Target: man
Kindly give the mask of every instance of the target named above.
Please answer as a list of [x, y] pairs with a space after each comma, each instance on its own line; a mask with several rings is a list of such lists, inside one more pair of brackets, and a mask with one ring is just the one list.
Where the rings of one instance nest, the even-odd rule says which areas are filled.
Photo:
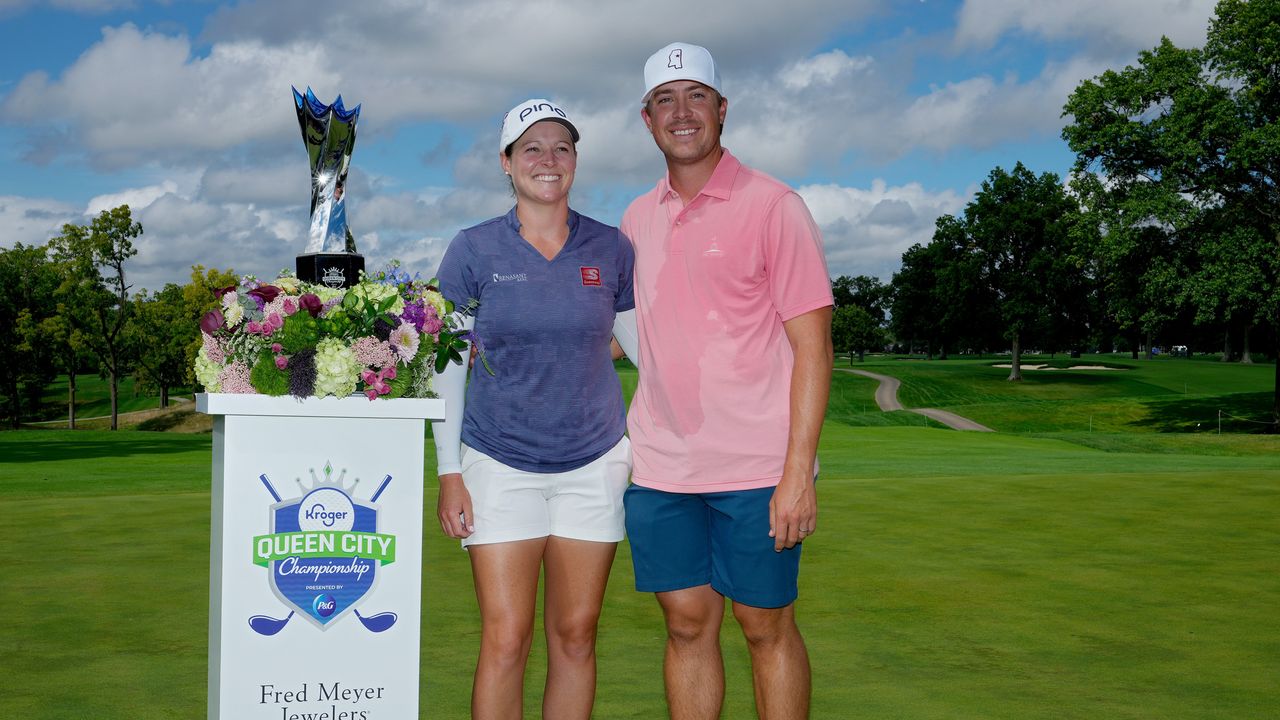
[[757, 713], [767, 720], [808, 717], [810, 687], [808, 657], [794, 614], [801, 542], [816, 530], [815, 454], [829, 392], [832, 357], [830, 326], [833, 301], [819, 232], [802, 200], [788, 186], [743, 165], [719, 144], [727, 107], [714, 61], [706, 48], [676, 42], [656, 52], [646, 63], [642, 117], [667, 162], [667, 176], [626, 210], [621, 227], [636, 247], [636, 296], [642, 373], [628, 418], [634, 461], [633, 484], [626, 493], [626, 516], [638, 591], [655, 592], [665, 617], [668, 634], [664, 670], [670, 714], [674, 718], [717, 718], [724, 698], [724, 671], [719, 646], [719, 630], [727, 596], [746, 638], [751, 657]]

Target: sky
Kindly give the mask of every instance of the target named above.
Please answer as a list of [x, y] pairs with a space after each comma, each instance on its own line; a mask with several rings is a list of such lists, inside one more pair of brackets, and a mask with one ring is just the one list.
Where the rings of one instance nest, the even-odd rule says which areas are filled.
[[200, 0], [0, 0], [0, 247], [44, 244], [67, 223], [86, 224], [102, 210], [128, 203], [144, 231], [126, 268], [134, 292], [188, 282], [193, 264], [271, 278], [303, 252], [309, 220], [310, 174], [290, 89], [311, 87], [321, 101], [362, 107], [346, 192], [348, 223], [370, 271], [394, 260], [429, 277], [457, 231], [506, 211], [514, 202], [498, 159], [497, 137], [504, 112], [527, 98], [549, 97], [566, 109], [582, 134], [571, 206], [603, 222], [616, 225], [630, 200], [653, 186], [666, 168], [639, 115], [645, 58], [673, 40], [704, 45], [716, 58], [729, 108], [722, 144], [744, 162], [785, 181], [803, 197], [822, 230], [831, 276], [865, 274], [889, 281], [910, 245], [929, 243], [937, 217], [961, 212], [992, 170], [1022, 162], [1033, 171], [1068, 175], [1074, 157], [1061, 138], [1064, 102], [1080, 82], [1128, 65], [1166, 36], [1179, 46], [1202, 46], [1214, 0], [652, 0], [410, 1], [248, 0], [231, 4]]

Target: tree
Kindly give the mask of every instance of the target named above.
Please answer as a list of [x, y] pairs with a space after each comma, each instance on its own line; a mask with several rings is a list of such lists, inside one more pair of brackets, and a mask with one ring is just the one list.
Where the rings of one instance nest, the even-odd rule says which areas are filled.
[[923, 341], [928, 349], [928, 356], [932, 357], [934, 342], [938, 336], [941, 320], [934, 300], [940, 261], [933, 243], [926, 247], [916, 243], [903, 253], [900, 268], [891, 279], [891, 329], [897, 340], [904, 343], [908, 352], [912, 351], [917, 341]]
[[118, 429], [118, 379], [130, 369], [132, 359], [123, 333], [132, 313], [124, 263], [137, 253], [131, 241], [143, 232], [141, 224], [133, 221], [128, 204], [102, 212], [87, 226], [65, 224], [61, 235], [52, 241], [56, 257], [68, 267], [60, 292], [74, 301], [66, 316], [73, 326], [82, 331], [87, 344], [99, 360], [100, 368], [109, 378], [111, 410], [111, 430]]
[[890, 288], [877, 278], [865, 275], [852, 277], [842, 275], [832, 281], [833, 297], [837, 308], [850, 305], [855, 305], [862, 308], [879, 324], [883, 324], [886, 317], [886, 309], [890, 296]]
[[133, 300], [132, 318], [125, 331], [125, 339], [137, 361], [135, 374], [140, 386], [159, 391], [159, 407], [169, 407], [169, 389], [183, 384], [191, 366], [187, 356], [187, 346], [199, 341], [199, 321], [187, 315], [183, 287], [169, 282], [162, 290], [148, 295], [145, 290]]
[[982, 283], [995, 295], [995, 306], [1011, 348], [1011, 381], [1021, 381], [1020, 359], [1023, 341], [1048, 322], [1059, 280], [1057, 260], [1067, 252], [1071, 224], [1078, 215], [1078, 209], [1053, 172], [1035, 176], [1020, 161], [1011, 173], [997, 167], [993, 170], [973, 200], [967, 205], [957, 230], [967, 238], [978, 265]]
[[848, 352], [851, 366], [855, 352], [858, 356], [859, 362], [863, 362], [867, 350], [880, 348], [884, 345], [885, 335], [881, 326], [869, 312], [857, 305], [846, 305], [835, 308], [832, 323], [833, 345], [837, 352]]
[[[1233, 247], [1229, 257], [1258, 264], [1252, 269], [1215, 262], [1203, 273], [1226, 272], [1233, 285], [1242, 277], [1255, 284], [1253, 312], [1225, 299], [1221, 291], [1206, 301], [1204, 292], [1195, 292], [1201, 311], [1210, 304], [1266, 319], [1275, 333], [1280, 331], [1280, 144], [1280, 0], [1220, 0], [1203, 50], [1178, 48], [1165, 38], [1155, 49], [1140, 54], [1137, 65], [1084, 82], [1073, 92], [1063, 112], [1073, 118], [1062, 134], [1077, 156], [1076, 171], [1104, 173], [1110, 186], [1131, 191], [1147, 185], [1148, 208], [1122, 220], [1126, 229], [1161, 222], [1174, 232], [1188, 230], [1199, 220], [1199, 213], [1221, 208], [1255, 231], [1245, 235], [1215, 236]], [[1280, 365], [1277, 361], [1273, 413], [1280, 424]], [[1169, 266], [1161, 270], [1164, 278], [1176, 278], [1184, 268]], [[1204, 238], [1183, 238], [1197, 246]], [[1252, 248], [1241, 248], [1240, 242], [1254, 243]], [[1226, 327], [1231, 318], [1218, 318]], [[1181, 257], [1204, 257], [1199, 252]]]
[[[191, 267], [191, 281], [182, 287], [184, 314], [189, 321], [192, 328], [198, 328], [200, 319], [209, 311], [218, 308], [220, 304], [215, 291], [235, 285], [239, 282], [239, 278], [231, 268], [224, 271], [211, 268], [207, 270], [200, 264]], [[200, 333], [197, 332], [186, 346], [186, 373], [182, 384], [193, 385], [196, 381], [194, 374], [194, 363], [202, 344]]]
[[40, 323], [54, 313], [53, 291], [56, 281], [50, 266], [46, 248], [42, 246], [26, 246], [18, 242], [13, 248], [0, 250], [0, 393], [4, 399], [5, 415], [16, 430], [23, 415], [35, 407], [45, 386], [53, 379], [52, 365], [47, 360], [50, 350], [39, 332]]

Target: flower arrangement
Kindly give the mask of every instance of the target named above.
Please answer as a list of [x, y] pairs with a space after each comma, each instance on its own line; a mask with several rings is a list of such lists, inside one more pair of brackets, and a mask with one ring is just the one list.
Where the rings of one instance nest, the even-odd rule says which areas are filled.
[[266, 283], [246, 275], [238, 284], [216, 291], [221, 305], [201, 319], [202, 345], [194, 363], [195, 376], [208, 392], [343, 397], [362, 391], [371, 401], [381, 397], [434, 397], [430, 379], [450, 362], [460, 362], [469, 335], [459, 328], [452, 303], [444, 299], [433, 282], [411, 277], [395, 263], [373, 275], [362, 274], [359, 283], [343, 290], [303, 282], [286, 273]]

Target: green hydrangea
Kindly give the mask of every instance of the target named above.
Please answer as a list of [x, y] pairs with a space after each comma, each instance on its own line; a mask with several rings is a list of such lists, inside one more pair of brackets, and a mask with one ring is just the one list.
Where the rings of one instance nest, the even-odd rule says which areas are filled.
[[317, 344], [315, 361], [316, 371], [315, 396], [333, 395], [340, 397], [351, 395], [356, 389], [359, 371], [362, 369], [354, 353], [346, 343], [334, 338], [325, 338]]
[[202, 346], [196, 358], [194, 368], [197, 381], [210, 393], [220, 393], [220, 385], [218, 378], [224, 366], [209, 359], [206, 348]]

